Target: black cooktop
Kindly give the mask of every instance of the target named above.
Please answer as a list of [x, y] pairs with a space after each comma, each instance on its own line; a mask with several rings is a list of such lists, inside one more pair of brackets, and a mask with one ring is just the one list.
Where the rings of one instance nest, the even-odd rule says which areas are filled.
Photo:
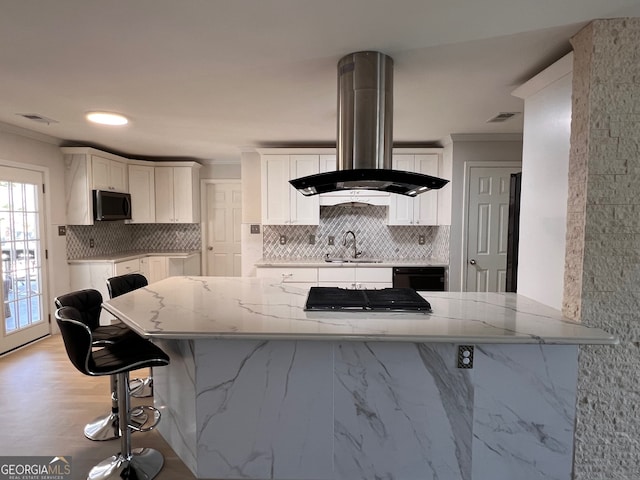
[[412, 288], [392, 288], [364, 290], [345, 289], [336, 287], [311, 287], [305, 305], [305, 311], [339, 311], [343, 310], [358, 311], [431, 311], [430, 303], [422, 297]]

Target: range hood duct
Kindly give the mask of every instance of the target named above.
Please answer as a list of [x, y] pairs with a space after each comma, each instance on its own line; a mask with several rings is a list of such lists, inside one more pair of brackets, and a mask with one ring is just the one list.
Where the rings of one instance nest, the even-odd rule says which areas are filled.
[[393, 65], [392, 58], [379, 52], [363, 51], [347, 55], [338, 62], [338, 81], [337, 170], [291, 180], [290, 183], [303, 194], [307, 196], [342, 190], [376, 190], [412, 196], [434, 189], [442, 188], [449, 181], [432, 176], [392, 169]]

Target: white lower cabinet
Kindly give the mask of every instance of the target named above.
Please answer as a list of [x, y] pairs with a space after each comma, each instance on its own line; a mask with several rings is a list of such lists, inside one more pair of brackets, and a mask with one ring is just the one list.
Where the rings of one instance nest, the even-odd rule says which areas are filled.
[[267, 267], [263, 268], [257, 268], [256, 276], [259, 278], [270, 278], [279, 279], [281, 282], [290, 286], [302, 288], [308, 288], [318, 285], [318, 269], [313, 267], [295, 267], [291, 268], [283, 267]]
[[[153, 283], [169, 276], [187, 275], [192, 276], [200, 275], [200, 254], [187, 256], [163, 256], [153, 255], [119, 261], [93, 261], [89, 260], [69, 264], [71, 291], [91, 288], [99, 291], [105, 301], [109, 299], [109, 295], [105, 280], [111, 277], [132, 273], [141, 273], [146, 277], [149, 283]], [[112, 318], [109, 314], [102, 314], [101, 323], [106, 324], [110, 323]]]
[[258, 267], [256, 276], [260, 278], [275, 278], [288, 285], [306, 288], [313, 286], [346, 288], [351, 289], [373, 289], [390, 288], [392, 284], [392, 267], [357, 267]]
[[319, 268], [318, 277], [318, 286], [325, 287], [336, 287], [352, 289], [356, 289], [355, 273], [356, 267], [343, 267], [333, 268], [327, 267], [329, 268]]
[[150, 284], [172, 276], [196, 276], [200, 275], [200, 254], [187, 257], [182, 257], [153, 255], [147, 257], [148, 267], [148, 278]]
[[[104, 301], [109, 300], [109, 294], [106, 282], [108, 278], [131, 273], [140, 273], [140, 263], [139, 259], [133, 259], [119, 262], [115, 261], [103, 261], [74, 263], [69, 265], [71, 289], [73, 291], [85, 289], [94, 289], [100, 292]], [[101, 325], [107, 325], [113, 321], [113, 316], [103, 311], [100, 321]]]
[[114, 268], [115, 276], [117, 276], [134, 273], [141, 273], [140, 263], [140, 259], [135, 259], [118, 262], [114, 262]]
[[148, 273], [149, 271], [148, 279], [149, 283], [153, 283], [161, 280], [168, 277], [167, 261], [166, 257], [160, 256], [149, 256], [148, 259], [148, 266], [149, 264]]
[[319, 268], [318, 276], [319, 280], [318, 286], [329, 286], [356, 289], [375, 289], [388, 288], [392, 286], [392, 269], [388, 267], [345, 267], [335, 268], [328, 267], [324, 268]]
[[392, 288], [392, 268], [388, 267], [362, 267], [360, 268], [356, 268], [355, 277], [356, 288], [361, 289], [373, 289]]

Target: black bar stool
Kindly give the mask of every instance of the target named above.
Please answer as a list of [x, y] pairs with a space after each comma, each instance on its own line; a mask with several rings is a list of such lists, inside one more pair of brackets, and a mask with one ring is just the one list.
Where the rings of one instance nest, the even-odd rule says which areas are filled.
[[[100, 326], [100, 320], [102, 297], [99, 291], [92, 289], [85, 289], [58, 296], [54, 301], [56, 308], [67, 307], [73, 307], [79, 312], [82, 322], [92, 331], [93, 347], [103, 347], [120, 341], [131, 335], [138, 337], [132, 330], [122, 323]], [[96, 418], [87, 424], [84, 429], [84, 434], [88, 439], [96, 441], [104, 441], [119, 438], [117, 388], [117, 379], [114, 374], [110, 379], [111, 385], [111, 412]], [[147, 420], [146, 414], [139, 409], [135, 417], [138, 424], [144, 424]]]
[[87, 480], [111, 480], [122, 479], [137, 480], [154, 478], [162, 468], [164, 461], [162, 454], [156, 450], [148, 448], [131, 448], [131, 431], [148, 431], [155, 428], [160, 419], [160, 412], [152, 406], [142, 406], [154, 415], [154, 423], [146, 428], [131, 423], [130, 406], [129, 372], [136, 369], [169, 365], [169, 357], [158, 347], [134, 333], [119, 342], [109, 344], [98, 350], [93, 350], [94, 340], [91, 329], [83, 322], [81, 313], [73, 307], [61, 307], [54, 313], [60, 329], [68, 356], [73, 365], [82, 373], [90, 376], [113, 375], [117, 376], [121, 449], [119, 453], [104, 460], [92, 468], [88, 475]]
[[[149, 285], [146, 277], [138, 273], [132, 273], [108, 278], [106, 281], [109, 294], [111, 299]], [[143, 379], [136, 378], [132, 379], [130, 385], [132, 392], [132, 396], [136, 398], [143, 398], [153, 396], [153, 381], [152, 370], [150, 370], [150, 375]]]

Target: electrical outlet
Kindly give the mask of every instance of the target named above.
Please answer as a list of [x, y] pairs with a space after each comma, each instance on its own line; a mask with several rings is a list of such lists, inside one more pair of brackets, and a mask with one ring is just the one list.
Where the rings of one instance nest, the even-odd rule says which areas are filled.
[[335, 237], [333, 236], [329, 236], [328, 239], [328, 245], [333, 246], [335, 243]]
[[424, 234], [420, 234], [418, 238], [418, 244], [420, 245], [424, 245], [426, 243], [426, 239]]
[[260, 232], [260, 225], [258, 224], [252, 224], [250, 227], [250, 233], [253, 234], [259, 234]]
[[65, 225], [62, 225], [58, 226], [58, 235], [61, 236], [65, 236], [66, 234], [66, 227]]
[[280, 235], [279, 240], [280, 245], [285, 245], [287, 243], [287, 239], [286, 235]]
[[89, 246], [90, 248], [94, 248], [95, 246], [95, 242], [93, 238], [90, 238], [89, 241]]
[[309, 236], [308, 241], [310, 245], [315, 245], [316, 241], [315, 235], [311, 234], [309, 234]]
[[474, 346], [470, 345], [458, 345], [457, 362], [457, 368], [465, 369], [469, 369], [473, 368], [473, 362]]

